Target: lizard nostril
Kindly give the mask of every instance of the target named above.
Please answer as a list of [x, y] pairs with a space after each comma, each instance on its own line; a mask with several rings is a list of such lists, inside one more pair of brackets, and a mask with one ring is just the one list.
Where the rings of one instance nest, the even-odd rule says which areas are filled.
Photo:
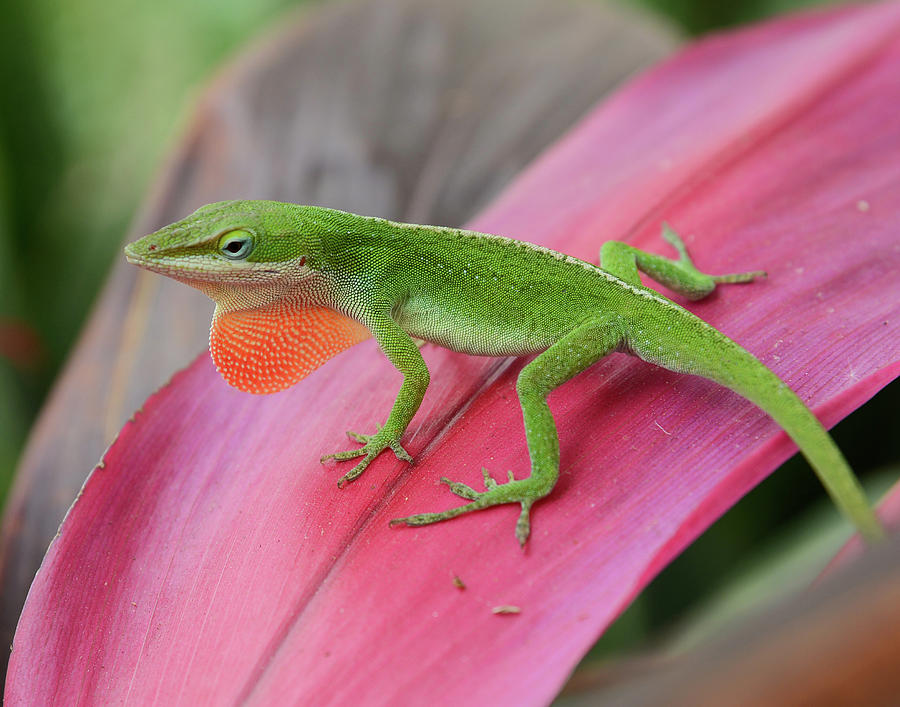
[[153, 251], [157, 249], [157, 246], [155, 245], [150, 245], [148, 248], [148, 250]]

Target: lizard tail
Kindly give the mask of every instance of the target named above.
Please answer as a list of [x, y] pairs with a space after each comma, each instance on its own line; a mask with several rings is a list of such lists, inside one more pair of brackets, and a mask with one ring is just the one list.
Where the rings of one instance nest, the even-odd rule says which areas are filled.
[[[668, 312], [665, 321], [644, 321], [626, 337], [632, 352], [643, 359], [674, 371], [702, 376], [729, 388], [756, 405], [773, 418], [795, 442], [812, 467], [839, 510], [852, 522], [863, 537], [870, 542], [881, 540], [886, 532], [873, 511], [857, 478], [832, 438], [808, 407], [783, 381], [747, 350], [686, 310], [682, 310], [684, 315], [673, 325], [672, 312]], [[653, 346], [649, 341], [666, 341], [665, 347]], [[673, 335], [672, 329], [678, 329], [677, 335]]]

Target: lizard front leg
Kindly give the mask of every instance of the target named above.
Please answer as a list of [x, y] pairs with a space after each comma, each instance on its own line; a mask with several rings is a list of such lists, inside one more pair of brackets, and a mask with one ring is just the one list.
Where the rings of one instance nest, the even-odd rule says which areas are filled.
[[403, 374], [404, 379], [387, 420], [383, 426], [378, 426], [374, 434], [368, 435], [348, 431], [348, 436], [364, 445], [358, 448], [322, 456], [321, 463], [331, 459], [341, 461], [364, 457], [337, 482], [339, 487], [357, 478], [383, 450], [390, 448], [399, 459], [409, 462], [413, 459], [400, 444], [400, 440], [420, 405], [430, 381], [430, 374], [414, 340], [388, 316], [384, 315], [366, 323], [390, 362]]
[[453, 493], [470, 501], [465, 505], [442, 512], [419, 514], [391, 521], [392, 525], [402, 524], [417, 526], [448, 520], [466, 513], [505, 503], [520, 503], [521, 509], [515, 532], [517, 540], [523, 547], [530, 533], [530, 509], [535, 502], [549, 494], [557, 481], [559, 473], [559, 443], [557, 429], [546, 400], [550, 392], [615, 349], [622, 339], [622, 332], [614, 325], [602, 317], [585, 321], [537, 357], [522, 370], [517, 381], [517, 390], [523, 414], [527, 445], [531, 462], [531, 475], [523, 479], [515, 479], [510, 471], [508, 482], [498, 483], [483, 469], [485, 492], [478, 492], [465, 484], [441, 478]]

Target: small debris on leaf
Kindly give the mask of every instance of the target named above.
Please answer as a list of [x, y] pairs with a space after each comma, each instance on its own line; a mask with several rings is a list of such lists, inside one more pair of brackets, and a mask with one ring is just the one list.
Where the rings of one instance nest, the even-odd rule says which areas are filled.
[[492, 608], [492, 613], [497, 615], [504, 614], [517, 614], [521, 613], [521, 608], [517, 606], [511, 605], [500, 605]]

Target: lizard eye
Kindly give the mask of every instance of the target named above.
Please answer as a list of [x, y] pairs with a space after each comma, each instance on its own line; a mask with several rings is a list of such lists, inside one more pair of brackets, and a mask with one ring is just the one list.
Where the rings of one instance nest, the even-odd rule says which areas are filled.
[[253, 247], [253, 238], [249, 232], [237, 230], [225, 234], [220, 240], [219, 245], [219, 249], [222, 255], [231, 260], [241, 260], [247, 258]]

